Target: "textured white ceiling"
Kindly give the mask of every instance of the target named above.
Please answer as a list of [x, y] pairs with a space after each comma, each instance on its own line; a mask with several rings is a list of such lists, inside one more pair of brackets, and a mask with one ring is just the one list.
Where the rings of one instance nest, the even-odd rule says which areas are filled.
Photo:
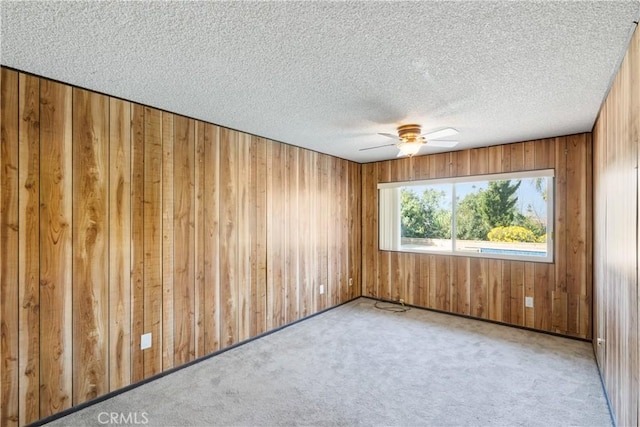
[[[589, 131], [640, 14], [640, 1], [602, 2], [587, 1], [407, 2], [12, 2], [1, 1], [1, 64], [14, 68], [298, 146], [361, 162], [395, 158], [395, 147], [359, 152], [360, 148], [393, 142], [377, 132], [394, 132], [399, 124], [420, 123], [424, 132], [450, 126], [459, 130], [460, 149]], [[447, 150], [425, 147], [422, 154]]]

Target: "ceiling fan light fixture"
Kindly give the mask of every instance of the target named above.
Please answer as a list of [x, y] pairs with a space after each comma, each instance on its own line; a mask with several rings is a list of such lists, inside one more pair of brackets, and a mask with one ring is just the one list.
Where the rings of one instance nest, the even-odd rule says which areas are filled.
[[440, 141], [436, 138], [443, 137], [454, 135], [459, 132], [452, 128], [446, 128], [433, 132], [423, 134], [421, 131], [421, 126], [416, 124], [401, 125], [397, 129], [397, 136], [389, 133], [379, 133], [379, 135], [389, 138], [397, 140], [396, 144], [390, 144], [382, 145], [360, 149], [362, 151], [394, 145], [399, 149], [398, 157], [408, 156], [410, 157], [418, 153], [422, 146], [428, 143], [436, 147], [452, 148], [459, 143], [456, 141]]
[[396, 145], [397, 147], [403, 155], [410, 157], [417, 154], [423, 144], [419, 141], [404, 141]]

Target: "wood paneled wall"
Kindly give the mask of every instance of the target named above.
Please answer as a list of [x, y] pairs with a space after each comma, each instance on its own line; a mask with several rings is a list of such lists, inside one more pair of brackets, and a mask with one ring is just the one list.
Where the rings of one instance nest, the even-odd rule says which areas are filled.
[[[0, 326], [1, 426], [24, 425], [353, 298], [360, 296], [361, 165], [2, 68], [1, 76], [0, 215]], [[140, 335], [152, 332], [152, 348], [140, 351]]]
[[[640, 31], [636, 30], [609, 94], [601, 110], [593, 131], [594, 147], [594, 316], [594, 344], [599, 366], [618, 426], [637, 426], [640, 421], [640, 311], [638, 279], [639, 235], [638, 222], [639, 211], [638, 176], [640, 132]], [[598, 338], [604, 340], [600, 346], [597, 342]]]
[[[578, 134], [570, 136], [365, 164], [362, 169], [363, 231], [363, 295], [392, 300], [404, 299], [409, 304], [583, 338], [591, 338], [592, 257], [591, 238], [592, 209], [591, 190], [591, 134]], [[553, 264], [465, 257], [378, 251], [378, 218], [377, 183], [540, 169], [555, 168], [555, 260]], [[524, 297], [534, 297], [534, 308], [524, 307]]]

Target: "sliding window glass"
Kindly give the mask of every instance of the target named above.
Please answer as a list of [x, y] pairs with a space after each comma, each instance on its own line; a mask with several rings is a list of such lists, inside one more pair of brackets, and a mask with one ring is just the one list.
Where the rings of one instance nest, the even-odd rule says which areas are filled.
[[381, 250], [428, 253], [549, 262], [553, 262], [553, 170], [543, 170], [513, 173], [379, 184], [379, 241]]

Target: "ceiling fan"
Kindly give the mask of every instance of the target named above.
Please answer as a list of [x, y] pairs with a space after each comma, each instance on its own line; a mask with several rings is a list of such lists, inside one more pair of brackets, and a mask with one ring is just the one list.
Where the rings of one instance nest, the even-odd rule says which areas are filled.
[[444, 147], [451, 148], [459, 143], [456, 141], [441, 141], [437, 139], [458, 134], [458, 131], [452, 128], [446, 128], [433, 132], [422, 134], [420, 125], [415, 124], [401, 125], [397, 129], [398, 134], [378, 133], [383, 136], [398, 140], [398, 142], [392, 144], [388, 144], [361, 149], [358, 151], [363, 151], [395, 145], [399, 150], [398, 157], [409, 156], [415, 155], [424, 145], [428, 144], [435, 147]]

